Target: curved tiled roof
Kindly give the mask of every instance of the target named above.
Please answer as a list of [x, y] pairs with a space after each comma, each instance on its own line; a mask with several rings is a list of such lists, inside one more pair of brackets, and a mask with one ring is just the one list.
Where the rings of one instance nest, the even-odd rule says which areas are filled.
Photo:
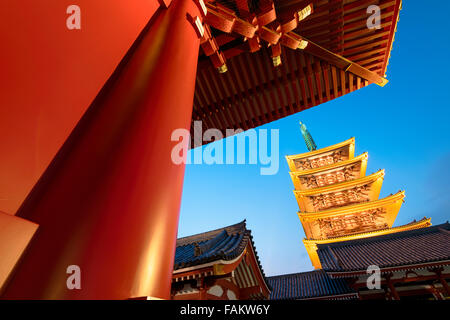
[[450, 225], [448, 222], [443, 224], [430, 227], [411, 230], [367, 238], [326, 244], [319, 244], [317, 252], [322, 265], [323, 269], [329, 272], [340, 272], [361, 271], [366, 270], [369, 265], [376, 265], [382, 268], [411, 265], [430, 262], [450, 260]]
[[195, 266], [214, 261], [221, 260], [229, 261], [239, 256], [250, 242], [255, 252], [255, 257], [262, 274], [264, 278], [264, 273], [257, 254], [251, 233], [246, 227], [246, 221], [244, 220], [237, 224], [211, 231], [190, 236], [177, 239], [176, 252], [175, 257], [174, 270]]
[[270, 297], [271, 300], [280, 300], [303, 299], [319, 298], [323, 297], [336, 296], [333, 298], [338, 298], [339, 295], [347, 295], [351, 298], [356, 298], [356, 292], [348, 286], [344, 279], [332, 279], [322, 270], [316, 270], [314, 271], [291, 274], [281, 275], [267, 278], [269, 283], [272, 287], [272, 291]]

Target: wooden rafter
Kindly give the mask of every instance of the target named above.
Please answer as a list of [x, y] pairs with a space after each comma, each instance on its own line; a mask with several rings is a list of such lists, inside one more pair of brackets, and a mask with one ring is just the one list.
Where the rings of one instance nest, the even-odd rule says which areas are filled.
[[[265, 4], [258, 10], [245, 0], [207, 1], [206, 6], [212, 12], [210, 18], [204, 20], [205, 32], [198, 63], [197, 86], [194, 98], [193, 120], [204, 120], [203, 128], [219, 128], [225, 134], [225, 128], [241, 128], [245, 130], [267, 123], [331, 100], [364, 87], [371, 83], [385, 84], [384, 73], [392, 42], [393, 31], [398, 11], [398, 0], [299, 0], [287, 1], [275, 0], [272, 8], [270, 0], [260, 1]], [[365, 25], [366, 15], [364, 9], [371, 4], [378, 4], [382, 11], [381, 29], [369, 30]], [[286, 6], [296, 4], [297, 8], [311, 3], [314, 7], [312, 14], [300, 21], [292, 21], [296, 14], [288, 11]], [[228, 72], [220, 73], [216, 70], [221, 63], [227, 66]], [[214, 23], [208, 24], [215, 12], [218, 17]]]

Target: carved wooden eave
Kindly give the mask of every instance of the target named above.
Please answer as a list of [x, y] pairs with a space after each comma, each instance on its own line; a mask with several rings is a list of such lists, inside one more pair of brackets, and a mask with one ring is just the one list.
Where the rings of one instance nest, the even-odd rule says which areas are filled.
[[[384, 177], [384, 170], [380, 170], [380, 171], [365, 177], [334, 184], [318, 188], [303, 190], [295, 190], [293, 191], [295, 195], [301, 212], [316, 212], [333, 207], [340, 207], [351, 204], [367, 201], [374, 201], [378, 199], [383, 181]], [[321, 205], [316, 202], [326, 202]], [[335, 202], [334, 198], [339, 198]]]
[[313, 151], [305, 153], [294, 155], [286, 156], [286, 159], [291, 172], [307, 171], [299, 168], [294, 164], [297, 162], [303, 160], [308, 160], [310, 161], [319, 158], [326, 157], [331, 155], [335, 152], [342, 150], [346, 156], [346, 159], [342, 159], [345, 160], [351, 159], [354, 157], [355, 143], [355, 139], [353, 136], [352, 138], [340, 143]]
[[[172, 283], [182, 283], [193, 280], [204, 281], [210, 284], [209, 289], [215, 286], [223, 287], [226, 283], [231, 287], [235, 288], [234, 292], [237, 299], [267, 299], [270, 293], [270, 289], [256, 259], [256, 254], [251, 242], [249, 242], [243, 251], [235, 258], [231, 260], [217, 260], [199, 265], [174, 270], [172, 278]], [[180, 287], [179, 291], [175, 292], [173, 296], [178, 299], [197, 299], [198, 289], [195, 285], [192, 290], [183, 295], [179, 292], [186, 291], [184, 287]], [[208, 291], [204, 299], [217, 299], [222, 298], [216, 296]]]
[[[388, 81], [384, 78], [399, 14], [401, 0], [362, 1], [358, 0], [321, 0], [299, 1], [273, 0], [250, 1], [230, 0], [205, 1], [207, 12], [203, 22], [205, 31], [201, 41], [201, 50], [199, 56], [192, 120], [203, 120], [204, 129], [217, 128], [225, 134], [227, 128], [247, 130], [338, 98], [374, 83], [383, 86]], [[367, 7], [371, 3], [380, 7], [381, 28], [367, 28]], [[193, 124], [190, 130], [193, 136], [194, 130]]]
[[[290, 172], [291, 178], [294, 184], [296, 190], [303, 190], [313, 188], [320, 187], [320, 185], [316, 186], [313, 185], [308, 187], [308, 184], [302, 182], [302, 178], [305, 179], [313, 177], [315, 179], [326, 176], [344, 174], [344, 170], [351, 168], [354, 172], [348, 177], [344, 176], [340, 178], [337, 176], [336, 178], [337, 182], [341, 182], [355, 179], [364, 177], [366, 172], [368, 156], [368, 153], [364, 153], [359, 156], [340, 162], [336, 163], [326, 166], [305, 171], [294, 172]], [[332, 184], [336, 182], [331, 181], [329, 183], [325, 183], [325, 185]]]

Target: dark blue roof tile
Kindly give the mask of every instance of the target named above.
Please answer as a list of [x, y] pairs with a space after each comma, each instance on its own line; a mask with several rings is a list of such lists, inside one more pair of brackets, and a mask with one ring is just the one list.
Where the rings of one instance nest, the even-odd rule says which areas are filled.
[[332, 297], [336, 298], [340, 295], [345, 295], [349, 298], [357, 298], [356, 292], [348, 286], [344, 279], [332, 279], [322, 270], [316, 270], [314, 271], [291, 274], [281, 275], [267, 278], [272, 290], [270, 297], [271, 300], [311, 299], [316, 298]]

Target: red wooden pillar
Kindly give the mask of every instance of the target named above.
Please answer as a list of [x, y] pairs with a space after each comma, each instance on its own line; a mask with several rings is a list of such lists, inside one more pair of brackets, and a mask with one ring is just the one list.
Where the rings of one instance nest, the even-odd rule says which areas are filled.
[[449, 295], [450, 297], [450, 289], [448, 284], [445, 278], [442, 273], [443, 269], [444, 271], [443, 267], [437, 267], [439, 268], [429, 269], [429, 271], [437, 273], [436, 274], [438, 279], [443, 287], [444, 291], [448, 297]]
[[[19, 210], [17, 215], [41, 225], [6, 287], [2, 298], [65, 299], [124, 299], [146, 296], [169, 299], [184, 170], [184, 166], [176, 165], [171, 161], [171, 150], [175, 143], [171, 141], [171, 134], [174, 129], [190, 127], [199, 46], [200, 40], [194, 27], [187, 16], [200, 16], [199, 9], [192, 0], [174, 0], [169, 7], [159, 9], [103, 88]], [[69, 276], [66, 272], [68, 265], [78, 265], [81, 270], [81, 289], [69, 290], [65, 283]]]
[[392, 275], [393, 274], [388, 274], [387, 276], [386, 274], [386, 279], [387, 285], [390, 291], [391, 295], [391, 299], [396, 300], [400, 300], [400, 298], [391, 279]]

